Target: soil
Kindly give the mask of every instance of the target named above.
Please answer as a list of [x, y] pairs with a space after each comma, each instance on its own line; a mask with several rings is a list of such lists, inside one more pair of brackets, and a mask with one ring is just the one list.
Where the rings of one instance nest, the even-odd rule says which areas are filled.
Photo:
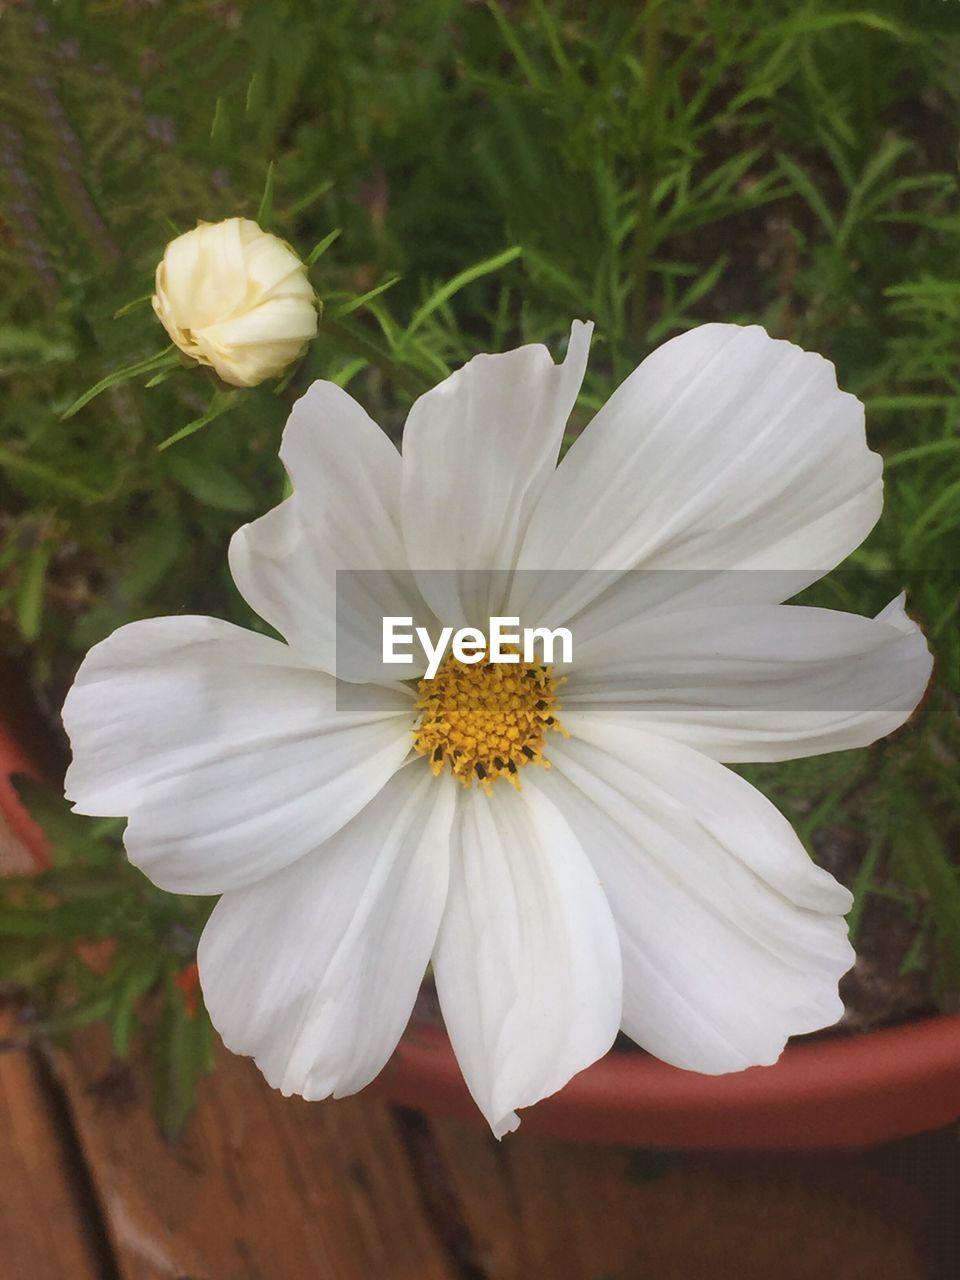
[[[875, 874], [871, 879], [872, 890], [862, 905], [862, 913], [853, 939], [856, 951], [856, 963], [839, 985], [846, 1012], [837, 1027], [842, 1030], [861, 1031], [931, 1013], [952, 1011], [956, 999], [934, 990], [933, 977], [936, 967], [924, 926], [925, 914], [919, 901], [913, 904], [901, 885]], [[843, 828], [831, 827], [818, 832], [814, 839], [818, 863], [852, 890], [865, 853], [864, 839]]]

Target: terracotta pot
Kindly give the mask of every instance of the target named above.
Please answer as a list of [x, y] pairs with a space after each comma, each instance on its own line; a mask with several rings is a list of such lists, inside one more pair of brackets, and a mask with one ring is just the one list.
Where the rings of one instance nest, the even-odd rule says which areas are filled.
[[[715, 1149], [780, 1149], [862, 1147], [941, 1127], [960, 1118], [960, 1017], [937, 1016], [867, 1033], [844, 1035], [790, 1044], [776, 1065], [717, 1077], [682, 1071], [641, 1052], [615, 1051], [574, 1078], [561, 1092], [522, 1113], [523, 1131], [544, 1136], [636, 1146]], [[439, 1115], [479, 1122], [479, 1116], [466, 1091], [449, 1043], [440, 1028], [412, 1023], [383, 1074], [372, 1087], [388, 1099]]]
[[[937, 1016], [865, 1034], [831, 1037], [790, 1045], [776, 1065], [720, 1077], [703, 1076], [673, 1068], [641, 1052], [615, 1051], [573, 1079], [561, 1092], [523, 1113], [523, 1131], [547, 1136], [636, 1146], [729, 1149], [858, 1147], [891, 1140], [947, 1124], [960, 1118], [960, 1017]], [[393, 1058], [371, 1089], [392, 1101], [434, 1114], [483, 1123], [464, 1086], [450, 1043], [439, 1026], [413, 1020]], [[24, 811], [9, 780], [12, 772], [37, 773], [32, 754], [0, 717], [0, 812], [39, 865], [47, 864], [43, 834]]]
[[35, 757], [15, 732], [0, 705], [0, 813], [15, 842], [29, 854], [32, 865], [43, 868], [49, 864], [49, 857], [44, 833], [33, 820], [21, 804], [12, 782], [12, 775], [23, 774], [33, 777], [40, 777], [40, 770]]

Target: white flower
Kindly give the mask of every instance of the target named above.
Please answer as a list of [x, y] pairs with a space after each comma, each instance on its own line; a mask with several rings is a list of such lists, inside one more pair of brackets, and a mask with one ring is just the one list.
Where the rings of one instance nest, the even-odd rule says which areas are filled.
[[[200, 979], [212, 1019], [231, 1049], [254, 1056], [271, 1085], [313, 1099], [356, 1092], [384, 1067], [405, 1025], [430, 960], [444, 1017], [468, 1086], [497, 1136], [517, 1126], [515, 1111], [550, 1094], [608, 1050], [619, 1028], [666, 1062], [713, 1074], [774, 1062], [788, 1037], [832, 1024], [842, 1012], [836, 985], [853, 960], [843, 919], [852, 896], [812, 862], [784, 817], [723, 762], [770, 761], [866, 745], [903, 722], [922, 695], [932, 664], [925, 642], [897, 599], [875, 619], [780, 603], [843, 560], [867, 534], [881, 511], [881, 459], [866, 448], [861, 404], [838, 389], [831, 364], [754, 328], [709, 324], [664, 344], [627, 379], [557, 467], [561, 439], [584, 374], [591, 327], [575, 323], [562, 366], [540, 345], [476, 358], [412, 406], [401, 456], [356, 402], [332, 383], [315, 383], [294, 408], [281, 448], [294, 495], [234, 536], [229, 559], [239, 590], [287, 644], [202, 616], [161, 618], [125, 626], [89, 653], [63, 711], [75, 752], [66, 790], [80, 813], [128, 816], [127, 853], [159, 887], [181, 893], [222, 893], [199, 946]], [[384, 681], [377, 639], [384, 614], [455, 624], [489, 612], [572, 625], [575, 645], [569, 672], [445, 666], [431, 686]], [[334, 575], [338, 568], [386, 570], [354, 602], [355, 643], [341, 643], [340, 673], [352, 681], [350, 711], [334, 706]], [[477, 708], [502, 709], [489, 683], [517, 671], [512, 717], [481, 721]], [[460, 757], [451, 759], [451, 711], [464, 695]], [[470, 771], [463, 786], [446, 766], [465, 755]], [[538, 570], [483, 578], [485, 569]]]
[[317, 334], [318, 322], [316, 298], [303, 263], [289, 245], [248, 219], [232, 218], [215, 224], [203, 223], [169, 243], [157, 268], [153, 308], [173, 341], [188, 357], [213, 368], [224, 382], [248, 388], [282, 372]]

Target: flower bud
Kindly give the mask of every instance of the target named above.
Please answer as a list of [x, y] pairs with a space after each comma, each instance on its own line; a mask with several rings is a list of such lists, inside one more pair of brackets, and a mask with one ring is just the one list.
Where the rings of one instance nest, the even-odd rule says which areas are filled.
[[318, 329], [317, 301], [302, 261], [284, 241], [266, 232], [250, 219], [232, 218], [214, 224], [204, 222], [169, 243], [157, 268], [153, 307], [175, 345], [189, 357], [212, 368], [225, 383], [249, 387], [279, 374], [301, 354]]

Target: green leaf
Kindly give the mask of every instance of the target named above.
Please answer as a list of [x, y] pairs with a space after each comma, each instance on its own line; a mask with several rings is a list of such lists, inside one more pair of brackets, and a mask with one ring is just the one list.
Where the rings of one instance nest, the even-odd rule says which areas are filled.
[[884, 460], [884, 469], [888, 471], [905, 463], [947, 453], [955, 453], [960, 451], [960, 438], [936, 441], [908, 448], [887, 456]]
[[918, 819], [911, 827], [909, 850], [903, 844], [900, 849], [897, 863], [898, 871], [905, 881], [925, 893], [936, 929], [944, 976], [953, 986], [960, 985], [960, 877], [956, 868], [952, 865], [938, 836], [925, 817], [917, 815]]
[[226, 106], [222, 96], [217, 96], [214, 113], [211, 123], [210, 134], [210, 140], [216, 144], [225, 145], [230, 141], [230, 122]]
[[365, 293], [348, 301], [332, 309], [330, 318], [339, 320], [364, 306], [369, 302], [391, 288], [402, 278], [397, 275], [389, 278]]
[[838, 224], [815, 183], [801, 166], [784, 153], [778, 153], [776, 158], [781, 171], [791, 180], [796, 191], [802, 196], [819, 219], [832, 239], [836, 239], [838, 232]]
[[57, 365], [75, 361], [77, 353], [73, 345], [64, 338], [50, 335], [42, 330], [32, 330], [10, 325], [0, 325], [0, 374], [5, 375], [23, 369], [30, 369], [50, 365]]
[[159, 583], [176, 560], [183, 546], [183, 531], [177, 501], [169, 494], [166, 503], [160, 507], [155, 518], [129, 546], [125, 559], [129, 567], [122, 580], [121, 589], [123, 597], [127, 602], [138, 603]]
[[425, 302], [418, 308], [403, 336], [403, 340], [409, 339], [431, 314], [466, 286], [477, 280], [501, 269], [521, 256], [523, 249], [519, 246], [513, 246], [464, 270], [435, 290]]
[[338, 239], [341, 234], [341, 229], [338, 228], [332, 231], [314, 246], [306, 260], [306, 267], [311, 267], [322, 257], [333, 243]]
[[144, 388], [148, 390], [160, 385], [178, 372], [181, 367], [179, 363], [162, 369], [146, 381]]
[[923, 972], [928, 968], [928, 958], [927, 953], [928, 947], [929, 921], [925, 921], [910, 945], [897, 970], [898, 977], [903, 977], [912, 973]]
[[369, 366], [369, 362], [361, 357], [349, 362], [337, 372], [330, 375], [330, 380], [339, 387], [346, 388], [352, 379]]
[[40, 1023], [40, 1030], [49, 1035], [58, 1035], [106, 1019], [111, 1012], [112, 997], [110, 993], [96, 995], [75, 1005], [62, 1013]]
[[168, 972], [164, 1008], [154, 1043], [154, 1104], [158, 1123], [165, 1137], [173, 1141], [183, 1132], [194, 1106], [196, 1086], [201, 1077], [212, 1069], [213, 1032], [208, 1013], [201, 1007], [195, 1017], [190, 1017], [181, 994], [174, 984], [174, 973]]
[[122, 1060], [128, 1058], [133, 1031], [136, 1007], [143, 996], [159, 981], [161, 974], [161, 963], [156, 955], [146, 954], [135, 958], [126, 970], [116, 988], [111, 1013], [111, 1027], [115, 1054]]
[[87, 649], [133, 618], [151, 612], [149, 596], [177, 563], [183, 549], [185, 536], [180, 508], [180, 494], [171, 491], [156, 493], [156, 510], [143, 512], [141, 531], [125, 543], [121, 554], [116, 563], [114, 586], [74, 623], [71, 636], [72, 647], [82, 650]]
[[334, 186], [332, 179], [327, 178], [317, 184], [301, 197], [288, 206], [288, 217], [295, 218], [313, 204]]
[[80, 862], [43, 871], [31, 883], [39, 890], [53, 895], [60, 901], [116, 898], [119, 892], [128, 890], [130, 878], [126, 876], [126, 868], [112, 859], [111, 865], [91, 865]]
[[74, 813], [70, 804], [59, 790], [45, 783], [17, 773], [12, 779], [18, 798], [30, 816], [41, 828], [48, 838], [56, 865], [69, 865], [75, 858], [84, 854], [91, 841], [90, 825], [93, 820]]
[[262, 230], [268, 230], [272, 221], [273, 209], [274, 179], [274, 163], [272, 159], [268, 164], [263, 193], [255, 220]]
[[57, 490], [82, 503], [92, 503], [101, 501], [105, 495], [97, 492], [71, 477], [61, 473], [36, 460], [0, 446], [0, 466], [27, 479]]
[[877, 868], [882, 846], [879, 838], [874, 837], [871, 841], [858, 869], [852, 890], [854, 899], [853, 906], [848, 916], [848, 925], [851, 940], [856, 944], [861, 928], [867, 899], [872, 889], [872, 884]]
[[251, 76], [248, 83], [245, 100], [245, 113], [249, 115], [260, 110], [265, 99], [265, 93], [264, 78], [260, 71], [255, 70]]
[[184, 451], [167, 455], [166, 469], [171, 478], [183, 489], [199, 502], [206, 506], [225, 511], [244, 513], [256, 508], [256, 497], [243, 482], [222, 464], [209, 459], [202, 460]]
[[227, 412], [237, 401], [239, 391], [215, 391], [208, 407], [204, 414], [188, 423], [163, 441], [157, 447], [159, 453], [168, 449], [173, 445], [199, 431]]
[[109, 897], [105, 895], [94, 899], [79, 899], [34, 907], [14, 906], [0, 906], [0, 935], [8, 937], [56, 939], [62, 941], [113, 936], [121, 914], [126, 893], [119, 891]]
[[762, 38], [781, 41], [794, 34], [805, 35], [849, 25], [860, 25], [891, 35], [902, 36], [906, 33], [892, 20], [864, 9], [823, 13], [817, 14], [806, 6], [791, 20], [771, 25], [769, 31], [761, 33]]
[[19, 631], [25, 641], [33, 641], [39, 635], [43, 616], [46, 573], [53, 551], [53, 543], [44, 542], [28, 554], [22, 564], [18, 580], [15, 601], [15, 615]]
[[689, 288], [684, 294], [680, 303], [679, 311], [685, 311], [710, 293], [723, 274], [729, 262], [729, 255], [724, 254], [719, 257]]
[[118, 319], [123, 317], [144, 305], [152, 301], [153, 296], [152, 292], [141, 296], [125, 304], [113, 313], [113, 319]]
[[488, 0], [487, 6], [493, 16], [504, 42], [510, 50], [526, 78], [532, 87], [542, 92], [544, 87], [539, 74], [534, 67], [518, 37], [511, 26], [509, 20], [496, 0]]
[[910, 563], [913, 557], [919, 554], [920, 549], [931, 536], [928, 532], [932, 524], [936, 528], [936, 522], [941, 513], [948, 512], [948, 519], [939, 526], [940, 531], [955, 527], [960, 521], [960, 512], [957, 507], [960, 500], [960, 478], [943, 488], [928, 504], [919, 519], [913, 524], [904, 540], [903, 553], [906, 562]]
[[103, 392], [109, 389], [146, 373], [177, 364], [179, 360], [177, 349], [172, 345], [163, 351], [115, 371], [108, 375], [85, 392], [73, 402], [69, 408], [61, 414], [61, 420], [66, 420], [75, 415], [78, 411]]

